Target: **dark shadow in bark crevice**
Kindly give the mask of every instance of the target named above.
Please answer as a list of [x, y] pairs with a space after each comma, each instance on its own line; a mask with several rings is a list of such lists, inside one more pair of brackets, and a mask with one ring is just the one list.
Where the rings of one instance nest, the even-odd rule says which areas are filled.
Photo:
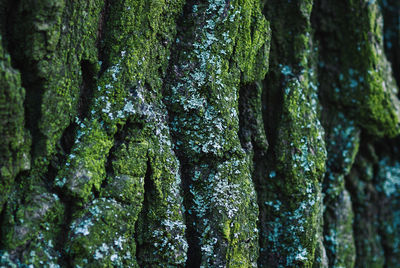
[[146, 228], [147, 217], [146, 216], [148, 213], [152, 202], [152, 198], [151, 193], [155, 191], [155, 186], [153, 181], [151, 177], [152, 177], [152, 173], [150, 160], [148, 155], [146, 171], [144, 179], [144, 197], [141, 211], [138, 215], [138, 219], [135, 224], [135, 233], [136, 255], [136, 260], [140, 267], [144, 267], [146, 264], [143, 259], [142, 255], [146, 254], [146, 251], [142, 245], [146, 245], [146, 241], [144, 241], [144, 235], [143, 228]]
[[384, 42], [385, 53], [388, 59], [391, 63], [393, 71], [393, 76], [395, 77], [398, 87], [400, 87], [400, 29], [400, 3], [396, 0], [387, 0], [383, 1], [379, 1], [383, 16], [383, 20]]
[[[7, 40], [7, 50], [11, 57], [11, 66], [20, 72], [22, 85], [25, 89], [25, 94], [26, 94], [24, 103], [25, 113], [25, 128], [29, 130], [32, 138], [32, 143], [31, 152], [32, 156], [31, 160], [33, 165], [35, 158], [44, 154], [41, 148], [45, 148], [45, 141], [46, 137], [42, 134], [39, 128], [39, 122], [42, 115], [41, 109], [42, 101], [42, 97], [44, 93], [44, 86], [43, 88], [44, 79], [38, 76], [37, 62], [27, 58], [24, 52], [26, 46], [25, 34], [29, 33], [32, 21], [33, 14], [29, 14], [29, 10], [21, 10], [22, 1], [18, 0], [16, 1], [10, 0], [7, 5], [8, 7], [6, 14], [3, 40]], [[26, 22], [21, 24], [21, 17], [26, 18]]]
[[104, 7], [102, 11], [101, 12], [98, 26], [97, 35], [97, 39], [96, 44], [98, 51], [98, 60], [102, 62], [100, 70], [98, 74], [98, 77], [102, 77], [100, 76], [106, 71], [109, 66], [109, 62], [106, 62], [107, 57], [105, 56], [107, 52], [106, 51], [104, 43], [105, 35], [105, 31], [107, 28], [107, 21], [109, 20], [110, 14], [110, 10], [111, 2], [113, 1], [108, 0], [104, 0]]
[[[196, 230], [195, 226], [193, 224], [194, 220], [194, 216], [189, 213], [189, 209], [192, 204], [192, 198], [189, 189], [191, 182], [191, 171], [193, 167], [192, 162], [183, 154], [177, 149], [177, 138], [173, 132], [171, 134], [171, 138], [174, 145], [173, 148], [174, 152], [177, 157], [180, 164], [181, 184], [181, 191], [183, 198], [183, 205], [185, 209], [184, 217], [186, 226], [186, 230], [185, 235], [188, 246], [187, 257], [185, 267], [195, 268], [200, 266], [202, 256], [201, 252], [199, 235]], [[163, 101], [168, 110], [168, 118], [170, 126], [175, 114], [174, 112], [170, 110], [168, 102], [168, 94], [167, 90], [170, 85], [174, 83], [174, 79], [178, 78], [182, 75], [177, 67], [180, 60], [180, 52], [189, 48], [194, 37], [193, 14], [193, 5], [201, 5], [204, 1], [187, 0], [184, 6], [182, 14], [177, 20], [177, 37], [171, 46], [174, 49], [172, 49], [166, 76], [162, 93], [164, 98]], [[176, 41], [178, 38], [180, 41]]]
[[73, 261], [70, 257], [68, 253], [65, 249], [65, 246], [68, 241], [68, 236], [73, 218], [73, 215], [79, 208], [74, 200], [63, 192], [62, 189], [58, 188], [59, 189], [55, 189], [55, 193], [57, 194], [61, 201], [64, 205], [65, 209], [61, 226], [59, 226], [60, 230], [57, 236], [57, 240], [55, 242], [55, 249], [62, 254], [58, 260], [58, 264], [62, 267], [73, 267]]
[[3, 205], [0, 211], [0, 251], [3, 247], [3, 242], [2, 244], [3, 238], [3, 232], [2, 227], [4, 226], [5, 218], [6, 209], [7, 205], [7, 200]]
[[[242, 146], [246, 153], [252, 155], [251, 175], [256, 194], [257, 201], [259, 209], [257, 226], [259, 230], [262, 230], [262, 224], [265, 220], [264, 214], [262, 211], [265, 201], [265, 194], [263, 185], [267, 171], [267, 161], [266, 157], [268, 149], [268, 142], [266, 138], [266, 131], [264, 123], [265, 120], [262, 106], [265, 105], [265, 99], [262, 98], [265, 94], [263, 85], [260, 81], [259, 84], [253, 84], [241, 85], [239, 92], [239, 131], [238, 135]], [[262, 241], [261, 243], [262, 237], [259, 237], [259, 244], [261, 249]], [[261, 93], [257, 91], [261, 89]], [[261, 256], [261, 251], [260, 251], [259, 256]], [[261, 98], [258, 101], [257, 98]]]
[[80, 89], [79, 101], [78, 106], [78, 115], [81, 121], [88, 116], [89, 108], [91, 107], [93, 96], [94, 90], [96, 86], [97, 79], [96, 64], [91, 62], [87, 60], [82, 60], [80, 64], [82, 75], [82, 83]]

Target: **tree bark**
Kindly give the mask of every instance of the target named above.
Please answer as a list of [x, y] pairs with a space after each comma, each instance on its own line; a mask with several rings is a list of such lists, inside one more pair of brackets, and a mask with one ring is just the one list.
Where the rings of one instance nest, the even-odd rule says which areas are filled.
[[400, 68], [400, 2], [396, 0], [288, 0], [75, 0], [34, 0], [20, 1], [0, 0], [0, 266], [9, 267], [162, 267], [397, 267], [400, 261], [400, 106], [399, 100]]

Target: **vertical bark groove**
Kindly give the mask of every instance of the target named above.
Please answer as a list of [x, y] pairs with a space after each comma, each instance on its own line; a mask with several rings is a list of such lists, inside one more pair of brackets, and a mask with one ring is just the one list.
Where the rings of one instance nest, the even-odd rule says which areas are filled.
[[358, 1], [302, 0], [292, 1], [270, 0], [52, 0], [0, 1], [0, 267], [7, 267], [305, 267], [397, 267], [400, 259], [400, 110], [399, 91], [400, 5], [398, 0]]

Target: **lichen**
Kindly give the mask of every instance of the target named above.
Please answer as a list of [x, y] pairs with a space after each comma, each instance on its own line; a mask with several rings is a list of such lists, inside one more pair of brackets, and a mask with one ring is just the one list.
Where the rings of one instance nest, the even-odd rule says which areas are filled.
[[399, 234], [400, 226], [400, 204], [399, 200], [400, 192], [400, 164], [396, 158], [385, 156], [380, 160], [378, 165], [379, 169], [377, 176], [378, 183], [377, 184], [377, 190], [381, 193], [380, 197], [385, 206], [380, 211], [380, 231], [382, 238], [381, 242], [385, 250], [385, 264], [389, 266], [396, 266], [400, 257], [400, 232]]
[[258, 1], [230, 1], [210, 0], [200, 4], [194, 4], [183, 19], [182, 26], [185, 30], [176, 40], [177, 48], [172, 58], [171, 74], [172, 80], [166, 92], [165, 102], [171, 115], [170, 126], [176, 142], [175, 149], [182, 165], [183, 184], [186, 185], [185, 192], [186, 223], [190, 232], [189, 257], [187, 265], [246, 267], [256, 266], [258, 242], [258, 233], [256, 224], [258, 211], [249, 168], [250, 158], [243, 152], [238, 135], [239, 127], [239, 111], [238, 107], [239, 87], [243, 84], [254, 82], [263, 78], [267, 70], [269, 42], [269, 25], [262, 15]]
[[[2, 239], [3, 247], [6, 251], [3, 256], [8, 254], [11, 260], [18, 260], [20, 264], [30, 264], [35, 266], [52, 265], [58, 265], [58, 263], [61, 253], [56, 246], [58, 239], [57, 235], [60, 230], [60, 226], [63, 219], [64, 207], [59, 198], [56, 194], [47, 193], [43, 187], [35, 187], [29, 196], [25, 197], [24, 204], [18, 206], [17, 203], [9, 204], [4, 213], [5, 220], [2, 229]], [[11, 195], [15, 201], [15, 196]]]
[[71, 224], [68, 236], [68, 242], [66, 245], [66, 251], [71, 258], [73, 266], [83, 266], [96, 267], [100, 265], [109, 267], [114, 266], [138, 267], [135, 257], [135, 244], [130, 242], [135, 232], [135, 220], [137, 217], [139, 208], [129, 205], [120, 203], [112, 199], [99, 198], [95, 200], [84, 209], [74, 215], [74, 219]]
[[[323, 94], [333, 102], [338, 104], [341, 108], [345, 109], [348, 116], [368, 131], [371, 135], [382, 136], [387, 135], [393, 137], [399, 134], [400, 115], [399, 111], [398, 88], [392, 74], [392, 69], [384, 53], [383, 34], [383, 23], [381, 11], [377, 1], [372, 2], [365, 0], [357, 2], [335, 3], [327, 1], [322, 1], [321, 7], [318, 11], [319, 25], [317, 32], [322, 37], [321, 48], [322, 73], [321, 80], [330, 81], [323, 88]], [[326, 71], [329, 66], [339, 66], [334, 70]]]
[[[184, 235], [185, 231], [179, 187], [180, 182], [179, 165], [172, 149], [172, 144], [167, 124], [166, 110], [161, 101], [161, 82], [167, 67], [167, 56], [169, 52], [169, 44], [175, 33], [175, 20], [183, 5], [182, 0], [171, 4], [160, 1], [146, 2], [128, 1], [111, 5], [108, 10], [109, 14], [104, 43], [105, 58], [102, 63], [104, 70], [98, 79], [88, 117], [79, 123], [76, 140], [71, 152], [74, 156], [68, 158], [64, 169], [58, 175], [57, 179], [68, 178], [62, 188], [80, 205], [96, 201], [93, 191], [98, 191], [107, 201], [116, 200], [118, 206], [135, 208], [127, 217], [131, 238], [126, 237], [126, 242], [141, 248], [137, 253], [133, 247], [127, 250], [132, 258], [132, 265], [177, 265], [185, 262], [187, 245]], [[121, 257], [119, 253], [103, 250], [101, 240], [96, 247], [90, 245], [91, 240], [84, 241], [86, 251], [99, 258], [86, 260], [90, 265], [115, 263]], [[82, 264], [87, 257], [75, 250], [71, 256]], [[100, 235], [100, 230], [93, 230], [94, 236]], [[140, 230], [134, 237], [135, 230]], [[73, 257], [79, 253], [79, 258]], [[104, 183], [108, 185], [103, 189]]]
[[326, 154], [323, 128], [320, 122], [319, 103], [317, 94], [318, 86], [316, 79], [316, 65], [310, 19], [312, 7], [312, 1], [289, 2], [273, 1], [268, 1], [265, 7], [267, 19], [271, 20], [272, 35], [271, 58], [270, 70], [264, 85], [268, 92], [266, 96], [266, 103], [270, 106], [265, 113], [267, 120], [267, 136], [271, 145], [268, 151], [266, 159], [267, 171], [264, 180], [260, 181], [261, 196], [264, 203], [261, 209], [261, 214], [260, 218], [264, 220], [261, 224], [261, 257], [258, 265], [270, 267], [300, 266], [311, 267], [314, 261], [320, 227], [321, 207], [322, 200], [321, 189], [321, 182], [325, 169]]
[[[381, 220], [380, 211], [385, 209], [379, 204], [381, 199], [378, 196], [378, 192], [373, 182], [375, 180], [374, 161], [378, 161], [378, 156], [376, 155], [373, 147], [366, 143], [361, 142], [362, 148], [362, 153], [357, 156], [353, 167], [349, 175], [346, 179], [346, 186], [351, 195], [351, 199], [354, 216], [354, 222], [353, 229], [356, 252], [356, 256], [355, 267], [370, 265], [376, 267], [382, 267], [385, 262], [385, 253], [382, 241], [382, 233], [380, 230], [380, 222]], [[365, 168], [369, 166], [370, 168]]]
[[330, 202], [325, 212], [324, 243], [329, 261], [329, 265], [332, 267], [354, 267], [356, 258], [355, 245], [353, 231], [353, 221], [354, 215], [352, 209], [352, 205], [349, 193], [344, 189], [335, 199], [336, 200]]
[[400, 133], [398, 89], [399, 75], [399, 5], [396, 0], [331, 1], [327, 0], [209, 0], [195, 1], [173, 0], [75, 0], [14, 1], [0, 0], [0, 79], [0, 259], [0, 267], [257, 267], [397, 267], [400, 258], [399, 153], [399, 139], [394, 137]]

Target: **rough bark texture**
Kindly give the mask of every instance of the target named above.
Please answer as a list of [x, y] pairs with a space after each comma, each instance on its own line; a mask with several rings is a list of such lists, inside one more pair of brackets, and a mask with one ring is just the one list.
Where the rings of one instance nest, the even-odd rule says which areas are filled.
[[398, 88], [400, 81], [400, 2], [396, 0], [135, 0], [0, 0], [0, 267], [15, 267], [188, 267], [400, 267], [400, 105]]

